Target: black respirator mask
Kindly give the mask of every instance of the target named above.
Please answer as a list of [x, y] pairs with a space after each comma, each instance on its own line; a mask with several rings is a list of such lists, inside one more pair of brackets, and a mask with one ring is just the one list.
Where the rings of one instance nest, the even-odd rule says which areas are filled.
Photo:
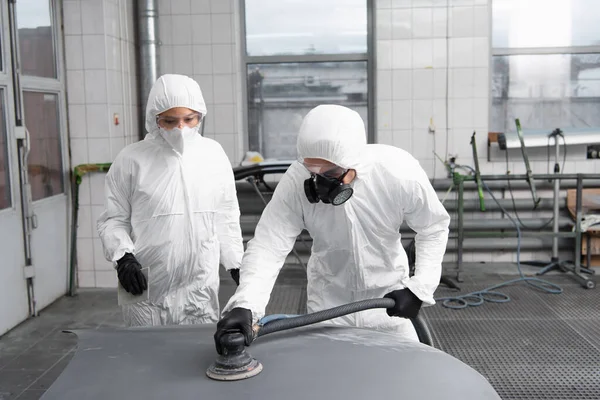
[[310, 203], [317, 203], [320, 201], [327, 204], [331, 204], [335, 206], [345, 203], [353, 195], [353, 190], [351, 186], [342, 182], [348, 171], [347, 171], [338, 178], [324, 177], [326, 176], [311, 173], [311, 177], [304, 181], [304, 188], [306, 196]]

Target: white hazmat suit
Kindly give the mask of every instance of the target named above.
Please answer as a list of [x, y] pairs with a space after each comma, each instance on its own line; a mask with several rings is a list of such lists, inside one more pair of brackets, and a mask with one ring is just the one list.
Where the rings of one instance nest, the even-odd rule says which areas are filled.
[[[351, 185], [354, 191], [352, 197], [340, 206], [322, 203], [310, 204], [303, 190], [303, 182], [311, 175], [300, 162], [293, 163], [281, 179], [257, 226], [254, 238], [250, 241], [242, 262], [240, 286], [223, 311], [238, 307], [251, 310], [255, 321], [263, 316], [276, 278], [297, 237], [305, 227], [313, 239], [311, 258], [308, 263], [307, 309], [309, 313], [364, 299], [380, 298], [391, 291], [408, 287], [425, 305], [434, 305], [433, 294], [440, 281], [441, 265], [447, 242], [450, 217], [439, 200], [426, 175], [416, 159], [401, 149], [385, 145], [367, 145], [364, 124], [358, 113], [342, 106], [322, 105], [310, 111], [304, 119], [299, 132], [297, 147], [300, 158], [321, 158], [345, 168], [356, 170], [356, 176]], [[396, 332], [412, 340], [419, 340], [409, 319], [388, 316], [385, 309], [375, 309], [345, 316], [332, 321], [339, 324]], [[399, 229], [404, 220], [416, 233], [416, 273], [410, 278], [407, 256], [401, 243]]]
[[99, 219], [97, 226], [107, 259], [115, 263], [126, 253], [133, 253], [143, 268], [148, 267], [148, 300], [122, 306], [125, 323], [130, 326], [212, 323], [219, 320], [219, 263], [228, 270], [240, 267], [243, 251], [243, 245], [239, 219], [240, 214], [232, 168], [227, 156], [218, 142], [198, 134], [200, 123], [194, 129], [165, 131], [157, 126], [156, 115], [172, 108], [185, 107], [206, 115], [206, 106], [199, 86], [193, 79], [179, 75], [164, 75], [157, 80], [150, 93], [147, 105], [145, 126], [148, 132], [144, 140], [127, 146], [116, 157], [106, 177], [105, 186], [105, 210]]

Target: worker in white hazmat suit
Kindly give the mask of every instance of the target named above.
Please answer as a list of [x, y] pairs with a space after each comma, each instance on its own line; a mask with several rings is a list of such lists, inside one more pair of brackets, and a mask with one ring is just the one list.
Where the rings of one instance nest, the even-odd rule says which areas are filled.
[[[105, 179], [105, 210], [98, 220], [97, 228], [103, 244], [106, 258], [115, 263], [119, 281], [123, 288], [134, 295], [141, 295], [147, 289], [149, 299], [122, 306], [125, 323], [130, 326], [212, 323], [219, 319], [219, 266], [220, 262], [237, 280], [243, 252], [243, 244], [239, 219], [240, 215], [232, 167], [220, 144], [199, 134], [199, 129], [207, 110], [199, 85], [191, 78], [179, 75], [163, 75], [155, 83], [149, 95], [146, 111], [145, 127], [148, 132], [144, 140], [127, 146], [117, 155]], [[143, 272], [148, 267], [148, 280]]]
[[[307, 309], [309, 313], [361, 300], [386, 297], [396, 300], [395, 307], [365, 311], [332, 320], [339, 324], [395, 332], [411, 340], [419, 340], [409, 318], [416, 317], [422, 304], [434, 305], [433, 294], [440, 281], [442, 261], [448, 238], [449, 215], [442, 205], [418, 161], [405, 151], [392, 146], [367, 144], [364, 124], [358, 113], [342, 106], [322, 105], [313, 109], [306, 115], [300, 128], [297, 143], [299, 162], [294, 162], [281, 179], [255, 230], [255, 236], [249, 243], [243, 259], [239, 287], [224, 309], [215, 334], [217, 352], [222, 352], [220, 341], [224, 333], [234, 330], [243, 332], [248, 346], [252, 340], [251, 325], [263, 316], [276, 278], [301, 231], [306, 228], [313, 239], [312, 250], [307, 269]], [[416, 233], [416, 267], [414, 275], [410, 277], [407, 256], [401, 243], [400, 226], [404, 220]]]

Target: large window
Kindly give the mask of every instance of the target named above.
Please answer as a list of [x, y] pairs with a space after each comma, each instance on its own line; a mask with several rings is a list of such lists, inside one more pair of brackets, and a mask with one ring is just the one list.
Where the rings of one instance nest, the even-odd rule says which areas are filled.
[[372, 118], [370, 110], [372, 91], [369, 86], [372, 66], [369, 49], [371, 24], [368, 0], [297, 1], [293, 0], [245, 0], [244, 5], [245, 45], [245, 63], [247, 74], [247, 112], [248, 146], [251, 151], [261, 152], [265, 158], [291, 159], [296, 157], [296, 137], [302, 119], [310, 109], [320, 104], [340, 104], [355, 110], [363, 117], [367, 131], [372, 135]]
[[566, 132], [600, 127], [600, 16], [600, 0], [493, 0], [493, 39], [491, 131], [507, 132], [515, 130], [514, 118], [519, 118], [525, 130], [552, 130], [559, 127]]

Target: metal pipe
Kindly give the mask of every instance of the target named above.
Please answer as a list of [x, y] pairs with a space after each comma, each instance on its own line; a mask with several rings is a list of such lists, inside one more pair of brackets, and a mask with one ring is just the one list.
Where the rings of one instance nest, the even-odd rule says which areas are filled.
[[139, 81], [139, 103], [141, 109], [139, 113], [141, 122], [139, 135], [140, 141], [145, 136], [145, 108], [150, 91], [153, 85], [159, 76], [159, 60], [160, 56], [159, 45], [160, 47], [158, 24], [158, 0], [138, 0], [136, 3], [137, 7], [138, 59]]
[[[561, 183], [559, 179], [555, 179], [553, 183], [554, 183], [553, 192], [553, 214], [554, 218], [553, 225], [553, 232], [558, 232], [559, 228], [558, 225], [559, 207], [560, 187], [560, 183]], [[560, 173], [560, 167], [559, 160], [560, 156], [559, 151], [559, 145], [558, 136], [554, 135], [555, 147], [555, 161], [554, 170], [555, 174]], [[555, 236], [553, 239], [552, 252], [551, 262], [557, 262], [559, 253], [558, 244], [558, 237]]]

